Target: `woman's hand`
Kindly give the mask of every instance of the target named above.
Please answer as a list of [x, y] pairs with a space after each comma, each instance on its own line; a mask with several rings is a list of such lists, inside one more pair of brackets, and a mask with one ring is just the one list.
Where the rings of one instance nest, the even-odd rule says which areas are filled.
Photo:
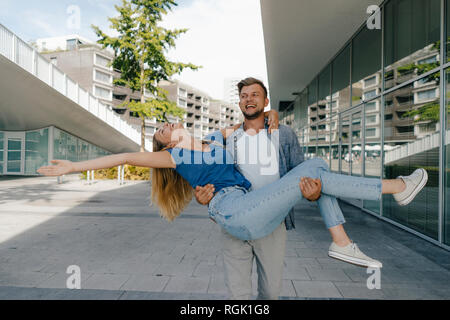
[[265, 112], [265, 117], [269, 118], [268, 119], [269, 130], [268, 128], [268, 130], [270, 134], [272, 134], [272, 130], [277, 130], [279, 126], [279, 115], [277, 111], [275, 110], [271, 110], [267, 112]]
[[53, 160], [50, 162], [57, 165], [51, 166], [44, 166], [38, 169], [37, 172], [43, 175], [48, 176], [60, 176], [64, 175], [73, 171], [74, 167], [72, 162], [67, 160]]

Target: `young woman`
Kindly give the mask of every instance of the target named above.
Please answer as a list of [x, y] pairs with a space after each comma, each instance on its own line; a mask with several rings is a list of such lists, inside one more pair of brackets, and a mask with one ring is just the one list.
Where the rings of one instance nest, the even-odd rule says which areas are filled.
[[328, 227], [332, 232], [333, 241], [329, 251], [330, 256], [348, 262], [364, 266], [381, 267], [381, 263], [364, 255], [353, 242], [343, 247], [337, 245], [336, 239], [343, 239], [350, 242], [342, 226], [343, 218], [329, 216], [330, 208], [330, 197], [339, 197], [372, 200], [379, 200], [382, 194], [393, 194], [399, 205], [407, 205], [423, 187], [427, 180], [427, 172], [422, 169], [416, 170], [411, 176], [388, 180], [356, 177], [331, 173], [326, 163], [319, 158], [305, 161], [293, 169], [279, 180], [262, 188], [249, 192], [250, 182], [236, 169], [229, 153], [223, 146], [223, 141], [216, 141], [226, 137], [230, 133], [222, 130], [222, 136], [213, 143], [205, 143], [192, 137], [182, 124], [172, 124], [164, 123], [154, 135], [153, 152], [117, 154], [83, 162], [72, 162], [64, 160], [53, 160], [54, 166], [41, 167], [37, 172], [49, 176], [63, 175], [68, 173], [107, 168], [126, 164], [153, 168], [152, 181], [152, 200], [159, 206], [161, 215], [169, 221], [173, 221], [192, 200], [193, 187], [214, 184], [216, 192], [208, 207], [210, 217], [232, 235], [243, 240], [248, 240], [261, 238], [269, 234], [280, 225], [289, 211], [303, 197], [298, 184], [301, 178], [306, 177], [320, 179], [322, 184], [322, 196], [318, 200], [318, 205]]

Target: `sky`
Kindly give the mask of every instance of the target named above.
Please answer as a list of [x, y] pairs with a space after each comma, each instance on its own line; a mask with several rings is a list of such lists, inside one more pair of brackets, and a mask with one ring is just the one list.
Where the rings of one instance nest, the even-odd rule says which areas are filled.
[[[176, 42], [176, 48], [168, 52], [169, 58], [174, 61], [187, 62], [202, 66], [199, 71], [186, 70], [181, 74], [173, 77], [205, 92], [215, 99], [223, 99], [224, 79], [228, 77], [244, 78], [250, 76], [263, 80], [268, 87], [263, 33], [259, 0], [179, 0], [177, 5], [164, 19], [161, 26], [171, 29], [178, 28], [189, 29], [187, 33], [181, 35]], [[40, 38], [59, 36], [70, 34], [78, 34], [94, 41], [96, 37], [90, 26], [94, 24], [110, 35], [115, 35], [109, 28], [108, 18], [118, 15], [113, 5], [120, 4], [122, 0], [48, 0], [34, 1], [0, 0], [0, 22], [20, 38], [28, 42]], [[73, 12], [69, 11], [72, 6], [77, 6], [80, 11], [80, 27], [74, 29], [68, 22], [73, 21]]]

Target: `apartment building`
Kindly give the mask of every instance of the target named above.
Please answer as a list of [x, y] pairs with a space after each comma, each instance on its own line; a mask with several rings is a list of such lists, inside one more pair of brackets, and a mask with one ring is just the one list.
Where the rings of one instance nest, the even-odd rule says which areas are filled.
[[234, 105], [238, 105], [239, 104], [239, 100], [238, 83], [243, 79], [237, 78], [226, 78], [224, 81], [224, 93], [223, 100], [230, 103]]
[[198, 89], [177, 80], [161, 81], [158, 86], [167, 91], [167, 96], [169, 100], [176, 102], [179, 107], [183, 108], [186, 112], [184, 119], [187, 129], [197, 138], [201, 138], [212, 132], [228, 126], [231, 126], [243, 120], [239, 107], [230, 103], [219, 100], [214, 100], [206, 93]]

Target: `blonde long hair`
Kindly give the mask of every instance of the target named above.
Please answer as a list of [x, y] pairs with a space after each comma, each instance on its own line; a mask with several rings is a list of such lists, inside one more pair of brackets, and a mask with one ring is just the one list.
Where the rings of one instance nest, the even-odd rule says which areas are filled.
[[[160, 215], [170, 222], [177, 218], [180, 214], [188, 205], [191, 202], [193, 194], [193, 189], [187, 181], [173, 169], [169, 168], [152, 168], [152, 193], [151, 198], [153, 203], [156, 203], [160, 210]], [[164, 150], [165, 146], [154, 137], [153, 140], [153, 151], [156, 152]]]

